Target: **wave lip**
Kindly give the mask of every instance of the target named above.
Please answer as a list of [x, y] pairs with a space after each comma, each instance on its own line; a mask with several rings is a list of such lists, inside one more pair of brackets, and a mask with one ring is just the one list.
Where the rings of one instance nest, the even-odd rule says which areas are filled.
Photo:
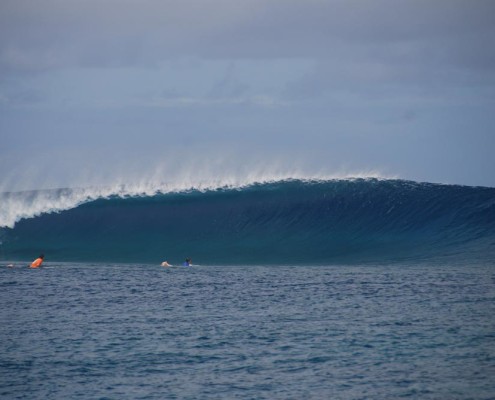
[[[204, 185], [200, 187], [155, 186], [73, 189], [9, 194], [15, 203], [20, 195], [32, 217], [16, 220], [10, 228], [3, 230], [0, 256], [12, 259], [21, 257], [32, 258], [32, 253], [43, 251], [57, 261], [99, 261], [160, 262], [164, 259], [176, 263], [188, 256], [205, 264], [315, 264], [344, 262], [379, 262], [383, 260], [411, 260], [454, 257], [495, 261], [495, 189], [423, 183], [397, 180], [356, 178], [343, 180], [291, 179], [267, 182], [250, 182], [244, 185]], [[47, 210], [58, 212], [48, 214]]]
[[46, 213], [56, 213], [78, 207], [83, 204], [100, 199], [107, 199], [113, 197], [123, 198], [134, 197], [147, 197], [159, 194], [182, 192], [197, 190], [202, 192], [210, 190], [225, 189], [241, 189], [252, 185], [282, 181], [298, 180], [303, 181], [325, 181], [339, 179], [346, 179], [379, 178], [380, 174], [374, 173], [342, 175], [324, 175], [305, 178], [297, 175], [287, 175], [281, 174], [264, 177], [256, 174], [241, 179], [236, 177], [206, 180], [197, 182], [192, 180], [182, 180], [178, 182], [166, 183], [152, 181], [129, 184], [118, 183], [113, 185], [97, 186], [82, 188], [70, 188], [38, 190], [0, 193], [0, 228], [4, 227], [13, 228], [17, 222], [23, 219], [34, 218]]

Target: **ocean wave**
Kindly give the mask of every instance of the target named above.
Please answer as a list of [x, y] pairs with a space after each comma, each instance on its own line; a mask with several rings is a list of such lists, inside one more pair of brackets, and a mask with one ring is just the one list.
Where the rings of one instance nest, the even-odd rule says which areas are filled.
[[197, 180], [190, 177], [170, 182], [162, 182], [154, 180], [148, 181], [139, 181], [132, 183], [124, 183], [118, 182], [111, 185], [102, 185], [79, 188], [68, 188], [9, 192], [0, 193], [0, 228], [5, 227], [13, 228], [17, 222], [23, 219], [33, 218], [48, 213], [57, 213], [77, 207], [82, 204], [99, 199], [107, 199], [113, 197], [123, 198], [134, 197], [145, 197], [160, 194], [184, 192], [196, 190], [201, 192], [223, 188], [228, 189], [241, 189], [250, 185], [292, 180], [309, 181], [349, 180], [358, 179], [388, 179], [376, 172], [367, 172], [356, 174], [321, 174], [308, 177], [302, 174], [267, 174], [254, 173], [250, 175], [240, 177], [235, 175], [229, 177], [213, 178], [206, 180]]
[[24, 205], [9, 215], [11, 226], [1, 231], [1, 252], [5, 258], [29, 257], [42, 250], [56, 260], [156, 262], [169, 257], [172, 261], [188, 256], [198, 257], [204, 263], [225, 263], [244, 264], [269, 263], [278, 264], [368, 261], [448, 256], [495, 259], [495, 189], [372, 178], [347, 179], [288, 179], [260, 182], [224, 182], [194, 186], [150, 185], [26, 192], [6, 194], [14, 204], [21, 197]]

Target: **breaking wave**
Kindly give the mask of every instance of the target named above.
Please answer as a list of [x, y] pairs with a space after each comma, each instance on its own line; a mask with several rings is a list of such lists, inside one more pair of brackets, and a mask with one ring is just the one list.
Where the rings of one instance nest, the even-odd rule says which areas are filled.
[[43, 251], [48, 260], [69, 261], [141, 262], [158, 262], [166, 260], [175, 264], [187, 256], [202, 264], [308, 264], [370, 262], [412, 259], [437, 259], [446, 257], [495, 260], [495, 188], [444, 185], [397, 180], [359, 178], [328, 180], [285, 179], [261, 183], [225, 182], [191, 186], [143, 185], [130, 188], [124, 186], [83, 189], [64, 189], [2, 194], [0, 257], [6, 260], [29, 260]]

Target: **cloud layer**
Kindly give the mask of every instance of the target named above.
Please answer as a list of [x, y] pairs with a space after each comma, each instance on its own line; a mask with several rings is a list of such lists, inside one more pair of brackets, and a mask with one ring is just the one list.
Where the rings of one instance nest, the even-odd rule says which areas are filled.
[[[235, 168], [235, 164], [252, 165], [250, 160], [277, 160], [277, 164], [298, 163], [309, 171], [376, 170], [413, 179], [476, 184], [495, 185], [495, 180], [487, 171], [495, 169], [489, 150], [494, 145], [495, 65], [495, 3], [490, 0], [387, 1], [255, 0], [160, 1], [156, 0], [48, 1], [3, 0], [0, 11], [0, 178], [11, 186], [25, 187], [29, 175], [37, 182], [49, 175], [51, 184], [67, 185], [81, 175], [95, 175], [94, 169], [110, 177], [119, 175], [114, 169], [145, 174], [154, 169], [162, 156], [180, 163], [187, 153], [205, 165], [228, 158], [224, 168]], [[35, 168], [18, 162], [34, 154], [42, 155]]]

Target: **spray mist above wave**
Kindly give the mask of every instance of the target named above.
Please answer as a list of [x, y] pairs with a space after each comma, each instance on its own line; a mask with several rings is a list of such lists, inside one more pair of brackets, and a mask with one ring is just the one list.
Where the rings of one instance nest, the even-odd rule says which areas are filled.
[[278, 173], [274, 174], [260, 173], [252, 173], [241, 177], [236, 175], [197, 180], [190, 176], [183, 176], [165, 183], [154, 179], [152, 180], [129, 183], [118, 182], [111, 185], [103, 185], [74, 188], [50, 189], [0, 193], [0, 228], [5, 227], [12, 228], [21, 220], [35, 217], [48, 213], [56, 213], [75, 208], [82, 204], [101, 199], [105, 199], [113, 197], [125, 198], [130, 197], [144, 197], [170, 193], [177, 193], [191, 191], [206, 191], [222, 189], [240, 189], [256, 184], [279, 182], [290, 180], [313, 181], [347, 180], [358, 179], [389, 179], [376, 172], [366, 172], [364, 173], [342, 174], [317, 174], [309, 176], [301, 173]]

